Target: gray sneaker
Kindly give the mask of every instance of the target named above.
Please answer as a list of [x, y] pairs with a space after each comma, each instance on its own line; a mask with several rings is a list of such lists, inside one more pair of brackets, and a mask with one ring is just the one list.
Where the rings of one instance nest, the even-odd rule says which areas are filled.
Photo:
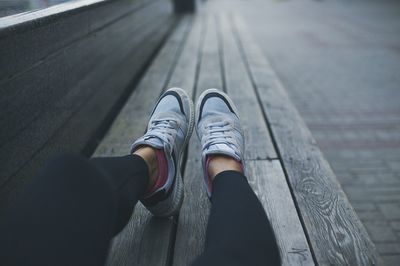
[[[150, 146], [157, 149], [158, 155], [160, 152], [164, 160], [164, 180], [156, 187], [141, 199], [142, 204], [154, 215], [161, 217], [168, 217], [177, 213], [182, 205], [184, 193], [183, 192], [183, 183], [181, 175], [181, 167], [183, 152], [192, 133], [194, 125], [194, 113], [193, 102], [184, 90], [177, 88], [171, 88], [162, 95], [156, 104], [152, 112], [145, 135], [140, 138], [132, 144], [131, 152], [135, 151], [140, 146]], [[159, 170], [161, 168], [159, 160]]]
[[212, 183], [208, 175], [208, 171], [209, 155], [220, 154], [229, 156], [241, 163], [244, 172], [244, 162], [243, 157], [245, 145], [244, 140], [244, 135], [241, 126], [237, 110], [234, 104], [228, 95], [217, 89], [209, 89], [201, 94], [197, 103], [196, 112], [196, 131], [202, 145], [202, 162], [206, 187], [208, 195], [211, 198], [212, 188]]

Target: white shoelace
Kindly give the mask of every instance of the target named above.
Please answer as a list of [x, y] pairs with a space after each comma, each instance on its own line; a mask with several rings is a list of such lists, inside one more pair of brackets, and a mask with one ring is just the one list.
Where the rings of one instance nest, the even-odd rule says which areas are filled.
[[232, 124], [226, 121], [217, 122], [209, 123], [204, 129], [205, 131], [202, 138], [203, 145], [204, 149], [209, 149], [210, 146], [220, 144], [225, 144], [232, 148], [236, 153], [239, 149], [239, 145], [236, 139], [232, 136], [234, 128]]
[[178, 127], [179, 129], [179, 124], [176, 118], [163, 118], [161, 119], [156, 119], [152, 120], [145, 137], [146, 139], [154, 137], [161, 139], [167, 146], [170, 152], [171, 150], [172, 152], [174, 145]]

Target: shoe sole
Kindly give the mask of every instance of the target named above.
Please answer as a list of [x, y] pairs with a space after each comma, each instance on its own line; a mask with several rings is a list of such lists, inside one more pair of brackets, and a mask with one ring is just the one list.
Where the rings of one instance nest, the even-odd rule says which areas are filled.
[[184, 195], [184, 187], [183, 180], [181, 172], [182, 163], [183, 159], [183, 153], [188, 143], [193, 132], [195, 123], [194, 118], [195, 120], [194, 106], [193, 102], [188, 95], [183, 89], [177, 88], [172, 88], [167, 91], [173, 91], [177, 93], [181, 98], [183, 106], [188, 106], [190, 110], [184, 110], [185, 112], [189, 111], [189, 123], [188, 130], [186, 133], [183, 145], [181, 150], [178, 156], [178, 164], [176, 168], [177, 172], [175, 177], [175, 181], [170, 195], [167, 199], [158, 203], [154, 206], [147, 209], [155, 216], [160, 217], [169, 217], [174, 215], [178, 213], [183, 203]]

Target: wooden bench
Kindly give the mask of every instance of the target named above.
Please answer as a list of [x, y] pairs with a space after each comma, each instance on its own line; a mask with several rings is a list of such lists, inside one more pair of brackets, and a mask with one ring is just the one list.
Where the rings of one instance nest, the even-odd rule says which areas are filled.
[[[216, 15], [205, 12], [193, 17], [185, 15], [159, 52], [102, 141], [92, 156], [114, 156], [128, 154], [131, 142], [143, 134], [153, 105], [164, 89], [175, 86], [185, 89], [195, 100], [201, 92], [208, 88], [215, 87], [227, 91], [237, 105], [241, 116], [246, 138], [246, 152], [245, 157], [248, 167], [247, 175], [250, 183], [265, 208], [274, 229], [284, 265], [374, 265], [379, 263], [377, 252], [363, 226], [354, 211], [330, 167], [268, 62], [247, 32], [244, 23], [238, 15], [220, 13]], [[129, 224], [114, 240], [108, 259], [108, 265], [187, 265], [202, 252], [210, 204], [203, 187], [200, 157], [200, 145], [194, 133], [189, 145], [184, 173], [185, 191], [186, 196], [179, 216], [168, 219], [155, 219], [141, 204], [137, 205]]]

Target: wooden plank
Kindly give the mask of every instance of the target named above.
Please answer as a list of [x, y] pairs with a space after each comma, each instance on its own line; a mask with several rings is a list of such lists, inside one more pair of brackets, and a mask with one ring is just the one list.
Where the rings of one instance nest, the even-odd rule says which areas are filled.
[[[189, 19], [185, 18], [172, 35], [160, 52], [133, 93], [94, 154], [94, 156], [115, 156], [129, 153], [132, 141], [142, 135], [146, 127], [148, 120], [148, 116], [154, 104], [168, 80], [168, 74], [174, 66], [174, 60], [180, 53], [179, 49], [186, 36], [189, 25]], [[167, 265], [169, 259], [170, 243], [172, 238], [173, 228], [173, 219], [160, 219], [154, 218], [140, 203], [136, 206], [131, 220], [121, 233], [114, 238], [107, 265]]]
[[323, 156], [310, 132], [294, 107], [276, 74], [247, 31], [242, 20], [235, 15], [232, 20], [237, 30], [237, 37], [242, 48], [242, 52], [248, 64], [248, 70], [251, 75], [270, 125], [293, 195], [316, 261], [320, 265], [372, 265], [379, 264], [378, 254], [365, 229], [348, 200], [329, 165]]
[[310, 249], [293, 201], [284, 173], [279, 160], [250, 160], [246, 162], [247, 164], [247, 175], [249, 182], [262, 204], [273, 228], [281, 255], [282, 265], [314, 265], [314, 263]]
[[278, 158], [273, 146], [269, 132], [263, 116], [263, 114], [249, 77], [235, 41], [229, 22], [226, 16], [222, 15], [215, 18], [218, 20], [215, 27], [219, 29], [219, 34], [222, 42], [223, 60], [224, 72], [227, 92], [237, 106], [241, 120], [241, 124], [244, 131], [246, 144], [245, 159], [265, 159]]
[[[205, 238], [205, 233], [208, 219], [210, 204], [204, 188], [201, 161], [201, 146], [196, 134], [193, 134], [189, 146], [186, 166], [184, 175], [185, 191], [186, 195], [179, 216], [174, 252], [173, 263], [174, 266], [188, 265], [203, 251]], [[222, 81], [221, 68], [219, 60], [219, 55], [217, 34], [216, 30], [213, 26], [211, 17], [198, 17], [205, 23], [203, 36], [204, 40], [198, 40], [203, 45], [200, 48], [198, 72], [196, 77], [198, 77], [195, 88], [195, 100], [205, 89], [212, 88], [222, 88]], [[197, 51], [192, 51], [193, 56], [197, 55]]]
[[[147, 37], [143, 39], [143, 43], [131, 52], [117, 65], [103, 65], [100, 72], [95, 73], [98, 79], [93, 80], [93, 76], [89, 76], [78, 85], [82, 89], [92, 86], [96, 89], [87, 94], [80, 94], [63, 99], [68, 101], [60, 103], [65, 105], [64, 109], [59, 108], [51, 109], [44, 118], [50, 119], [41, 124], [37, 124], [38, 132], [26, 132], [28, 136], [36, 135], [40, 135], [43, 125], [53, 126], [48, 122], [53, 120], [59, 124], [58, 116], [62, 115], [66, 118], [63, 123], [55, 128], [49, 128], [53, 131], [48, 139], [38, 139], [42, 143], [32, 155], [29, 144], [33, 140], [28, 137], [23, 144], [13, 148], [21, 151], [15, 158], [24, 155], [29, 154], [28, 161], [23, 161], [21, 165], [16, 166], [18, 170], [8, 177], [7, 181], [2, 185], [0, 193], [0, 210], [16, 197], [24, 185], [29, 182], [30, 178], [49, 157], [57, 153], [64, 152], [81, 152], [89, 145], [97, 144], [95, 138], [102, 126], [109, 123], [110, 116], [113, 116], [132, 89], [128, 86], [130, 82], [137, 80], [141, 74], [145, 63], [150, 59], [157, 49], [161, 45], [164, 38], [171, 28], [175, 20], [174, 17], [163, 21], [163, 25], [152, 30]], [[80, 103], [78, 107], [73, 110], [67, 108], [69, 102], [73, 102], [74, 98]], [[15, 166], [14, 161], [6, 167]], [[1, 171], [5, 171], [5, 165], [2, 164]], [[49, 130], [45, 126], [43, 130]], [[120, 71], [122, 67], [125, 71]], [[15, 159], [18, 163], [22, 162]], [[28, 133], [35, 133], [31, 135]]]
[[199, 55], [202, 38], [202, 34], [204, 34], [204, 26], [199, 18], [194, 17], [193, 28], [187, 39], [181, 55], [172, 73], [167, 85], [167, 88], [174, 87], [179, 87], [185, 90], [189, 95], [194, 97], [194, 92], [196, 84], [196, 77], [198, 73], [199, 59]]
[[258, 159], [277, 158], [276, 152], [260, 106], [245, 65], [242, 59], [239, 48], [235, 39], [233, 30], [226, 15], [221, 15], [217, 17], [222, 41], [223, 61], [227, 92], [235, 103], [238, 108], [241, 119], [241, 123], [244, 129], [246, 144], [246, 160], [248, 180], [264, 207], [275, 233], [280, 251], [282, 260], [282, 265], [314, 265], [309, 247], [289, 189], [285, 179], [284, 173], [278, 160], [271, 161]]
[[205, 32], [204, 46], [201, 52], [201, 60], [197, 83], [196, 88], [196, 96], [198, 96], [205, 90], [211, 88], [223, 89], [222, 70], [220, 63], [219, 56], [219, 46], [216, 28], [215, 27], [214, 20], [212, 16], [208, 16], [201, 18], [206, 21], [207, 24]]

